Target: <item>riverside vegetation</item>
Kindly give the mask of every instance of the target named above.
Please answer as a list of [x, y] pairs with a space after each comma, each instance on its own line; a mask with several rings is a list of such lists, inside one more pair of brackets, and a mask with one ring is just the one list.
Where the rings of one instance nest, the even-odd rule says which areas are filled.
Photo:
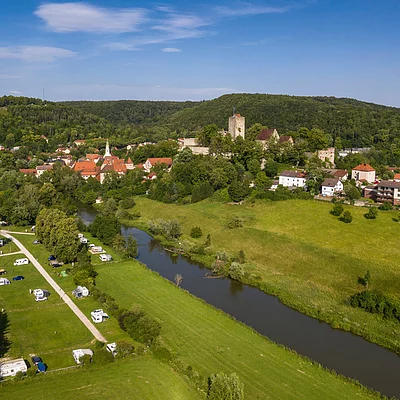
[[[224, 204], [207, 200], [191, 205], [180, 206], [160, 203], [137, 196], [134, 211], [142, 216], [138, 219], [123, 222], [154, 233], [154, 221], [166, 215], [173, 216], [179, 227], [181, 248], [193, 258], [216, 270], [241, 281], [258, 287], [266, 292], [277, 296], [286, 304], [306, 314], [328, 322], [333, 326], [356, 334], [399, 353], [400, 349], [397, 337], [400, 332], [400, 326], [396, 320], [386, 318], [378, 313], [372, 314], [350, 306], [349, 297], [365, 288], [357, 280], [368, 270], [373, 278], [369, 288], [396, 299], [400, 289], [400, 273], [395, 262], [399, 252], [396, 242], [399, 226], [394, 211], [380, 212], [379, 217], [373, 220], [364, 218], [365, 208], [351, 207], [353, 222], [347, 225], [329, 213], [332, 205], [320, 202], [296, 200], [266, 203], [261, 201], [247, 202], [241, 206]], [[165, 244], [177, 247], [177, 242], [165, 235], [157, 234]], [[193, 227], [201, 228], [204, 237], [197, 239], [190, 236]], [[241, 250], [245, 257], [245, 262], [239, 262]], [[344, 206], [344, 210], [349, 210], [350, 206]], [[207, 244], [206, 235], [210, 235]], [[237, 227], [229, 230], [229, 226]]]

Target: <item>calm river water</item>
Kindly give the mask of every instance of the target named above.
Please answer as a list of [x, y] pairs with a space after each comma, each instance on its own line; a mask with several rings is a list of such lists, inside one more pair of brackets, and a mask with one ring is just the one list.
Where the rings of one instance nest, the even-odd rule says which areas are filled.
[[[156, 271], [165, 278], [172, 281], [177, 273], [183, 275], [182, 287], [208, 303], [222, 310], [251, 327], [275, 342], [282, 344], [343, 375], [357, 380], [366, 386], [370, 387], [390, 397], [394, 396], [400, 399], [400, 356], [350, 333], [333, 329], [327, 324], [309, 317], [282, 304], [278, 299], [250, 286], [241, 284], [228, 278], [216, 279], [205, 279], [204, 275], [209, 269], [182, 256], [174, 257], [155, 240], [145, 232], [134, 228], [123, 226], [121, 231], [124, 236], [131, 234], [136, 238], [139, 246], [139, 260], [152, 270]], [[80, 208], [80, 215], [85, 222], [91, 222], [96, 214], [96, 210], [89, 208]]]

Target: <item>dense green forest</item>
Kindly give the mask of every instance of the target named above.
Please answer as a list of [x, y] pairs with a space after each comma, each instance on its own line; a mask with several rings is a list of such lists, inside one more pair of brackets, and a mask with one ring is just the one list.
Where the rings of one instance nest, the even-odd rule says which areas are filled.
[[78, 139], [85, 139], [99, 137], [109, 137], [116, 145], [132, 142], [155, 141], [183, 136], [194, 136], [205, 126], [213, 124], [220, 128], [227, 128], [227, 121], [234, 108], [246, 118], [247, 129], [256, 123], [269, 127], [276, 127], [280, 134], [293, 134], [303, 127], [321, 129], [332, 137], [332, 142], [337, 148], [348, 147], [370, 147], [395, 153], [400, 149], [400, 109], [373, 104], [345, 98], [323, 97], [304, 97], [281, 95], [253, 94], [229, 94], [210, 101], [196, 102], [138, 101], [90, 101], [53, 103], [31, 98], [6, 96], [0, 98], [0, 143], [7, 146], [15, 144], [28, 144], [37, 142], [40, 135], [45, 135], [53, 145], [65, 143]]
[[164, 121], [167, 117], [172, 115], [178, 111], [196, 106], [198, 102], [149, 101], [123, 100], [118, 101], [74, 101], [57, 103], [80, 109], [88, 113], [101, 117], [114, 124], [150, 125]]

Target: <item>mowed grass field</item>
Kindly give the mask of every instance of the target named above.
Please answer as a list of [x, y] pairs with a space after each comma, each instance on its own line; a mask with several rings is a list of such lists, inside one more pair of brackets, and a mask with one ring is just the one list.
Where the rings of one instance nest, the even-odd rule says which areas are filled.
[[112, 295], [122, 307], [129, 309], [137, 304], [141, 305], [149, 314], [159, 319], [162, 325], [161, 342], [187, 365], [191, 365], [194, 370], [206, 377], [221, 371], [228, 373], [236, 372], [244, 383], [246, 399], [356, 399], [375, 397], [355, 385], [339, 378], [293, 353], [275, 344], [217, 310], [172, 284], [134, 260], [110, 264], [104, 264], [97, 267], [99, 273], [97, 284], [100, 289]]
[[152, 400], [157, 399], [180, 400], [195, 400], [203, 398], [194, 388], [166, 365], [156, 360], [142, 356], [123, 360], [100, 368], [79, 369], [69, 372], [48, 374], [25, 382], [19, 382], [0, 388], [0, 397], [9, 400], [34, 400], [74, 400], [78, 398], [89, 399], [129, 399]]
[[[181, 206], [161, 203], [138, 197], [135, 211], [141, 212], [141, 218], [133, 222], [138, 227], [147, 227], [149, 220], [160, 218], [167, 219], [175, 218], [181, 222], [184, 234], [182, 238], [197, 243], [203, 242], [207, 234], [211, 233], [213, 250], [224, 250], [235, 256], [240, 250], [244, 250], [247, 262], [245, 267], [246, 271], [259, 276], [259, 280], [264, 283], [264, 290], [278, 295], [284, 302], [301, 311], [364, 336], [370, 340], [394, 349], [400, 350], [397, 337], [400, 332], [399, 325], [346, 305], [346, 301], [350, 295], [364, 289], [357, 282], [359, 276], [363, 276], [369, 269], [372, 277], [370, 287], [395, 296], [400, 293], [400, 248], [397, 243], [400, 230], [400, 222], [395, 222], [399, 212], [380, 212], [376, 220], [364, 219], [365, 208], [345, 206], [353, 215], [353, 223], [345, 224], [329, 213], [333, 204], [323, 202], [295, 200], [291, 201], [246, 203], [240, 206], [203, 201], [197, 204]], [[235, 229], [228, 229], [227, 224], [234, 215], [244, 219], [244, 227]], [[202, 239], [190, 239], [190, 231], [193, 226], [200, 226], [203, 232]], [[206, 262], [211, 263], [211, 258], [204, 258]]]
[[0, 247], [0, 254], [7, 254], [19, 251], [18, 247], [11, 241], [10, 241], [6, 238], [0, 235], [0, 239], [4, 241], [4, 245]]
[[[87, 347], [93, 339], [91, 334], [59, 297], [55, 295], [53, 290], [32, 264], [17, 266], [12, 266], [15, 260], [24, 256], [22, 255], [12, 255], [0, 257], [0, 267], [8, 271], [7, 278], [11, 281], [10, 285], [0, 286], [0, 309], [4, 309], [7, 314], [9, 325], [7, 329], [7, 338], [12, 343], [5, 357], [13, 358], [22, 357], [29, 360], [29, 354], [37, 354], [42, 357], [50, 369], [64, 367], [75, 364], [70, 351], [76, 348]], [[33, 294], [29, 294], [29, 290], [37, 288], [46, 289], [51, 293], [48, 301], [36, 302]], [[12, 281], [12, 277], [22, 275], [26, 279], [19, 281]]]

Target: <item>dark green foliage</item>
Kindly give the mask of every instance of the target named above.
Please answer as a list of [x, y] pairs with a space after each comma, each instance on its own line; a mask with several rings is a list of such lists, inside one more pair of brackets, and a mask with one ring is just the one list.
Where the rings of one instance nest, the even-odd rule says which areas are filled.
[[244, 400], [244, 386], [241, 382], [237, 374], [233, 373], [229, 375], [222, 373], [217, 374], [213, 375], [209, 378], [209, 384], [207, 396], [208, 400]]
[[368, 269], [366, 273], [364, 276], [365, 277], [358, 277], [358, 283], [362, 285], [367, 288], [368, 288], [371, 277], [370, 272]]
[[181, 228], [179, 221], [175, 220], [167, 220], [157, 219], [159, 220], [149, 222], [149, 229], [151, 233], [155, 234], [159, 234], [163, 235], [166, 239], [176, 239], [180, 237], [182, 233]]
[[236, 180], [229, 186], [228, 191], [230, 197], [232, 201], [236, 202], [240, 202], [244, 200], [248, 193], [249, 192], [248, 187], [246, 187], [243, 183], [239, 182]]
[[234, 216], [228, 223], [228, 227], [229, 229], [233, 229], [243, 227], [244, 222], [243, 218], [236, 216]]
[[350, 297], [349, 302], [351, 306], [361, 308], [371, 313], [375, 313], [380, 315], [385, 318], [392, 319], [400, 322], [400, 304], [398, 300], [391, 299], [384, 295], [380, 293], [368, 291], [363, 291], [355, 294]]
[[105, 347], [103, 347], [96, 350], [93, 355], [92, 363], [95, 365], [99, 365], [101, 366], [106, 365], [112, 362], [114, 362], [114, 358], [111, 352], [107, 351]]
[[122, 209], [126, 210], [127, 209], [133, 208], [135, 206], [135, 202], [133, 198], [131, 196], [120, 201], [119, 205]]
[[245, 254], [243, 250], [240, 250], [239, 253], [238, 257], [238, 261], [240, 264], [244, 264], [246, 261]]
[[355, 186], [349, 183], [344, 185], [344, 191], [346, 195], [346, 197], [352, 201], [360, 199], [361, 195], [361, 193], [359, 189]]
[[135, 352], [135, 346], [130, 342], [126, 340], [122, 339], [121, 339], [116, 342], [117, 346], [117, 350], [118, 352], [116, 356], [118, 358], [124, 358], [131, 355]]
[[374, 207], [370, 207], [367, 213], [364, 214], [364, 217], [367, 219], [375, 219], [377, 217], [378, 213], [378, 209]]
[[344, 211], [344, 212], [341, 218], [339, 219], [343, 222], [347, 223], [351, 223], [353, 218], [351, 212], [349, 211]]
[[391, 203], [389, 202], [384, 202], [383, 204], [379, 206], [379, 210], [385, 211], [389, 211], [393, 208]]
[[204, 182], [194, 185], [192, 191], [192, 197], [191, 199], [192, 203], [195, 203], [205, 199], [212, 196], [213, 194], [213, 189], [210, 183], [207, 181], [208, 182]]
[[191, 236], [193, 238], [198, 238], [202, 237], [203, 234], [201, 228], [197, 226], [196, 226], [191, 229], [190, 237]]
[[136, 258], [138, 255], [138, 245], [136, 239], [131, 235], [130, 234], [127, 238], [126, 245], [126, 254], [128, 258]]
[[206, 247], [210, 247], [211, 245], [211, 236], [212, 235], [208, 234], [205, 243], [204, 241], [204, 246]]
[[93, 222], [88, 227], [90, 233], [94, 236], [98, 238], [106, 245], [110, 245], [114, 239], [116, 235], [120, 233], [121, 228], [120, 224], [118, 220], [115, 216], [109, 215], [105, 215], [97, 214]]
[[337, 204], [334, 204], [333, 208], [330, 212], [331, 214], [335, 216], [339, 216], [343, 213], [344, 209], [343, 205], [339, 203], [335, 203]]

